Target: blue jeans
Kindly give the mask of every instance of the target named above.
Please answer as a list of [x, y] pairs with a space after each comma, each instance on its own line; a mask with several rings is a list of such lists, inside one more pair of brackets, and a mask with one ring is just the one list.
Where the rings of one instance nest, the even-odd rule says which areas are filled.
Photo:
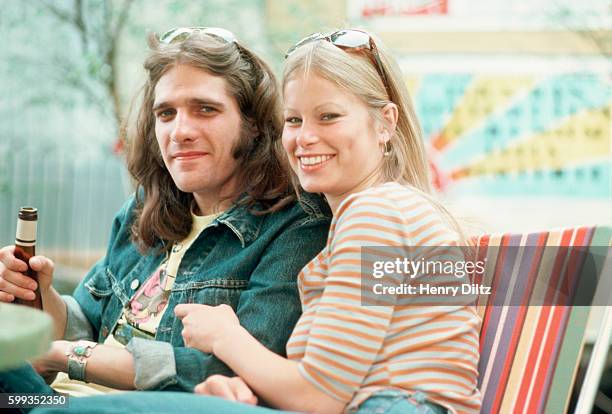
[[[289, 412], [228, 401], [220, 398], [187, 393], [167, 392], [129, 392], [122, 394], [75, 398], [70, 399], [69, 408], [53, 409], [35, 409], [31, 414], [56, 414], [69, 413], [92, 414], [138, 413], [163, 414], [178, 412], [182, 413], [207, 414], [276, 414]], [[424, 394], [417, 392], [410, 398], [398, 391], [390, 390], [377, 393], [361, 404], [356, 414], [446, 414], [446, 409], [425, 400]]]
[[399, 391], [393, 390], [385, 390], [374, 394], [359, 406], [355, 414], [447, 414], [447, 410], [439, 405], [427, 401], [424, 393], [417, 392], [408, 398], [405, 394]]

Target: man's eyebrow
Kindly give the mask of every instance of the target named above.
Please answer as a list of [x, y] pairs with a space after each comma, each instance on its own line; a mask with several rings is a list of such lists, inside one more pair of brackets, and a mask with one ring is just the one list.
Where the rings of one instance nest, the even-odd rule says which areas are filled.
[[225, 104], [222, 102], [214, 99], [208, 98], [193, 98], [188, 100], [189, 105], [209, 105], [218, 107], [223, 108], [225, 108]]
[[[218, 107], [225, 108], [225, 104], [220, 101], [208, 98], [192, 98], [187, 101], [189, 105], [209, 105]], [[153, 105], [152, 111], [158, 110], [165, 107], [171, 106], [170, 102], [163, 101]]]
[[168, 103], [166, 102], [160, 102], [158, 103], [153, 105], [152, 111], [156, 111], [161, 108], [164, 107], [168, 106]]

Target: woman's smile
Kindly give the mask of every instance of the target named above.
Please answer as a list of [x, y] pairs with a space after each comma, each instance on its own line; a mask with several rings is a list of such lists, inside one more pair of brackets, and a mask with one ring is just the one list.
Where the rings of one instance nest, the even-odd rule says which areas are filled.
[[306, 172], [316, 171], [324, 167], [331, 159], [335, 157], [335, 155], [327, 154], [329, 155], [316, 155], [302, 156], [298, 156], [299, 164], [301, 169]]

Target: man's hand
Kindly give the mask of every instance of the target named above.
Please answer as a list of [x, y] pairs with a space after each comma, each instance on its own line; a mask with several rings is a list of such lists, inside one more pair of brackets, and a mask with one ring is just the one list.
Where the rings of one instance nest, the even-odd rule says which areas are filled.
[[44, 378], [46, 383], [49, 384], [54, 380], [58, 372], [67, 372], [68, 358], [65, 354], [71, 345], [70, 341], [61, 340], [52, 342], [50, 350], [43, 356], [31, 362], [32, 365], [36, 372]]
[[12, 302], [17, 298], [25, 300], [34, 300], [36, 287], [39, 287], [43, 295], [50, 289], [53, 276], [54, 266], [53, 262], [45, 256], [34, 256], [29, 261], [29, 265], [34, 271], [38, 272], [38, 285], [34, 280], [23, 273], [27, 271], [28, 265], [23, 261], [15, 257], [14, 252], [14, 246], [7, 246], [0, 249], [0, 301], [5, 302]]
[[174, 311], [177, 317], [181, 319], [184, 327], [182, 334], [186, 346], [198, 349], [203, 352], [214, 353], [215, 345], [227, 337], [230, 332], [240, 327], [240, 323], [233, 309], [228, 305], [223, 304], [215, 307], [198, 304], [180, 304], [175, 307]]
[[257, 405], [257, 398], [247, 384], [239, 377], [229, 377], [221, 375], [214, 375], [196, 386], [194, 392], [200, 394], [220, 397], [231, 401], [235, 401], [253, 405]]

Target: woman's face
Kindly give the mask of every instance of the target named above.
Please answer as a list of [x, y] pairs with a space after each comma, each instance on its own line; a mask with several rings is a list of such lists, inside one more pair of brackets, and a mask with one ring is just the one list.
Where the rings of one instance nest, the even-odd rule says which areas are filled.
[[333, 210], [347, 196], [371, 186], [378, 179], [378, 168], [382, 161], [382, 133], [378, 131], [366, 105], [355, 95], [337, 86], [333, 83], [311, 72], [307, 77], [300, 76], [290, 78], [284, 89], [284, 125], [282, 141], [293, 169], [297, 175], [302, 186], [306, 191], [324, 193]]

